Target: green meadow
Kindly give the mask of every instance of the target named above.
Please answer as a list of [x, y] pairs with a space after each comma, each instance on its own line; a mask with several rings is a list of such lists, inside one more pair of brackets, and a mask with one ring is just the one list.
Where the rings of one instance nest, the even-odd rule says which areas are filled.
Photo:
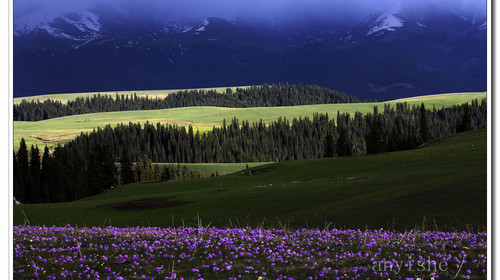
[[251, 122], [262, 120], [266, 122], [272, 122], [283, 116], [289, 119], [301, 117], [311, 117], [316, 113], [327, 113], [330, 117], [335, 118], [338, 112], [346, 112], [352, 115], [356, 112], [366, 113], [372, 112], [374, 106], [378, 106], [381, 111], [386, 103], [393, 106], [399, 102], [406, 102], [410, 105], [419, 105], [423, 102], [427, 109], [438, 108], [469, 102], [474, 99], [481, 99], [486, 98], [486, 92], [480, 93], [460, 93], [425, 96], [383, 102], [367, 103], [335, 104], [330, 104], [278, 107], [234, 108], [206, 107], [207, 106], [178, 108], [158, 110], [111, 112], [70, 116], [34, 122], [23, 122], [15, 121], [13, 125], [14, 129], [14, 148], [17, 149], [21, 138], [25, 138], [28, 145], [35, 144], [41, 147], [48, 145], [49, 147], [72, 140], [81, 133], [92, 132], [92, 130], [109, 124], [114, 127], [119, 123], [154, 123], [173, 124], [181, 126], [193, 125], [194, 129], [204, 133], [211, 130], [213, 126], [221, 126], [225, 118], [228, 122], [236, 116], [239, 120], [247, 120]]
[[[180, 163], [181, 166], [186, 166], [189, 170], [200, 171], [204, 173], [209, 178], [212, 174], [221, 176], [236, 172], [241, 171], [247, 168], [247, 164], [249, 168], [271, 163], [269, 162], [251, 162], [247, 163]], [[164, 166], [171, 163], [153, 163], [153, 165], [158, 165], [161, 171]], [[119, 168], [120, 164], [116, 162], [116, 166]], [[136, 162], [132, 165], [136, 166]], [[177, 162], [172, 164], [177, 165]]]
[[[14, 224], [93, 226], [197, 226], [201, 224], [218, 226], [311, 227], [323, 228], [327, 223], [337, 227], [344, 226], [351, 228], [383, 228], [403, 230], [418, 227], [441, 230], [465, 229], [484, 230], [486, 226], [487, 174], [487, 131], [483, 129], [455, 135], [436, 140], [420, 148], [413, 150], [365, 156], [332, 158], [284, 162], [261, 165], [251, 168], [252, 174], [238, 172], [224, 176], [210, 178], [172, 181], [157, 183], [135, 183], [117, 187], [99, 195], [67, 203], [15, 205], [13, 209]], [[142, 210], [133, 207], [128, 210], [117, 210], [110, 208], [109, 204], [134, 201], [141, 199], [155, 199], [166, 198], [172, 203], [171, 207]]]
[[[247, 165], [250, 168], [266, 164], [270, 164], [265, 162], [250, 162], [248, 163], [181, 163], [181, 166], [186, 165], [187, 169], [204, 172], [207, 177], [209, 177], [217, 172], [221, 176], [225, 175], [246, 169]], [[160, 171], [163, 166], [168, 165], [168, 163], [153, 163], [159, 165]]]

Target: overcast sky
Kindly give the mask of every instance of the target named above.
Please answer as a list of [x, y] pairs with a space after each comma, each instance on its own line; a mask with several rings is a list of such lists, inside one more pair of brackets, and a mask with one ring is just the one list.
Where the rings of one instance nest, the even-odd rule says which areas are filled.
[[89, 8], [98, 3], [103, 3], [122, 6], [129, 10], [142, 10], [153, 15], [175, 15], [183, 17], [203, 17], [216, 16], [228, 18], [244, 13], [248, 14], [275, 15], [301, 12], [333, 15], [347, 18], [356, 14], [363, 14], [393, 6], [399, 3], [406, 6], [419, 5], [426, 2], [443, 4], [455, 8], [482, 13], [486, 13], [486, 0], [250, 0], [123, 0], [14, 0], [14, 20], [24, 17], [32, 16], [45, 21], [71, 11]]

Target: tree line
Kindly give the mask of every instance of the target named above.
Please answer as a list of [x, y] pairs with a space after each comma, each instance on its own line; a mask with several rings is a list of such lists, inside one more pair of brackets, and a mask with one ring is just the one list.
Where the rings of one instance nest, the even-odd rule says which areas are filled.
[[[429, 141], [459, 132], [486, 127], [486, 99], [479, 102], [475, 100], [468, 104], [459, 105], [446, 108], [427, 110], [424, 104], [409, 107], [406, 103], [400, 103], [393, 107], [387, 104], [381, 113], [376, 106], [372, 112], [365, 115], [359, 113], [351, 114], [338, 112], [335, 120], [324, 114], [315, 114], [312, 119], [307, 117], [290, 120], [281, 118], [272, 123], [240, 121], [236, 118], [207, 133], [194, 132], [191, 126], [187, 128], [174, 125], [150, 124], [120, 124], [113, 128], [109, 125], [79, 136], [64, 146], [58, 146], [52, 153], [46, 146], [40, 161], [40, 151], [34, 146], [29, 152], [23, 139], [14, 159], [14, 194], [17, 199], [25, 203], [70, 201], [102, 192], [121, 183], [125, 184], [138, 180], [169, 180], [206, 177], [179, 165], [169, 164], [160, 170], [159, 166], [152, 166], [152, 162], [199, 163], [222, 163], [294, 160], [341, 156], [359, 155], [411, 149]], [[115, 162], [121, 164], [119, 173]], [[133, 170], [133, 162], [137, 162], [137, 167]]]
[[[134, 123], [120, 124], [113, 128], [109, 125], [95, 130], [91, 133], [83, 133], [63, 147], [72, 155], [81, 152], [85, 158], [98, 143], [106, 143], [110, 148], [110, 157], [119, 158], [121, 149], [128, 150], [134, 162], [144, 153], [155, 162], [212, 163], [259, 162], [319, 158], [325, 156], [328, 144], [331, 156], [361, 155], [374, 152], [392, 151], [410, 149], [430, 140], [464, 131], [463, 127], [470, 129], [484, 128], [486, 124], [486, 102], [474, 100], [471, 105], [467, 104], [438, 109], [426, 110], [424, 104], [420, 106], [409, 106], [405, 103], [400, 103], [393, 107], [386, 104], [383, 112], [379, 112], [377, 107], [370, 113], [364, 115], [358, 112], [352, 116], [348, 113], [337, 113], [336, 121], [326, 114], [315, 114], [312, 119], [307, 117], [290, 120], [285, 118], [267, 124], [262, 121], [252, 123], [235, 119], [227, 123], [224, 119], [222, 127], [214, 127], [210, 132], [201, 134], [190, 126], [187, 128], [169, 124]], [[372, 150], [375, 139], [378, 147]], [[467, 116], [467, 120], [463, 120], [463, 116]]]
[[220, 93], [214, 90], [188, 90], [172, 93], [163, 98], [151, 97], [140, 97], [135, 94], [119, 95], [117, 92], [115, 96], [97, 94], [91, 97], [79, 97], [66, 103], [56, 100], [46, 100], [42, 102], [38, 100], [27, 101], [23, 99], [20, 103], [14, 104], [13, 113], [13, 119], [17, 121], [36, 121], [72, 115], [103, 112], [162, 109], [195, 106], [212, 106], [237, 108], [279, 106], [288, 106], [337, 103], [351, 103], [360, 102], [357, 98], [329, 89], [313, 85], [301, 85], [273, 84], [271, 85], [252, 86], [245, 88], [238, 88], [234, 91], [228, 87], [225, 93]]
[[21, 139], [19, 151], [14, 154], [14, 198], [23, 203], [50, 203], [71, 201], [94, 195], [120, 185], [140, 181], [144, 182], [153, 181], [183, 180], [197, 178], [206, 178], [205, 172], [191, 170], [186, 166], [170, 164], [164, 165], [162, 169], [158, 164], [154, 164], [146, 155], [141, 156], [135, 167], [127, 151], [123, 151], [119, 160], [119, 168], [115, 165], [115, 160], [110, 156], [108, 145], [97, 144], [89, 154], [88, 160], [78, 152], [72, 155], [58, 145], [52, 153], [46, 146], [41, 157], [41, 152], [37, 146], [33, 146], [28, 150], [24, 139]]

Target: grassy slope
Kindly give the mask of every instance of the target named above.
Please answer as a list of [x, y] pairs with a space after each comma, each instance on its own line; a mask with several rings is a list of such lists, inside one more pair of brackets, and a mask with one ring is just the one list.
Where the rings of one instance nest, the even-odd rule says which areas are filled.
[[[221, 176], [229, 174], [240, 171], [246, 169], [247, 164], [250, 168], [262, 165], [268, 164], [271, 162], [250, 162], [248, 163], [181, 163], [181, 166], [186, 166], [190, 170], [199, 171], [204, 172], [207, 177], [209, 177], [213, 174], [217, 173]], [[153, 163], [153, 165], [158, 165], [162, 171], [165, 165], [169, 165], [171, 163]], [[115, 165], [119, 168], [120, 164], [116, 163]], [[136, 166], [136, 163], [133, 164]]]
[[[225, 175], [246, 169], [247, 164], [250, 168], [266, 164], [269, 164], [265, 162], [251, 162], [249, 163], [181, 163], [181, 166], [185, 165], [191, 170], [200, 171], [204, 172], [206, 176], [211, 176], [213, 172], [215, 174], [217, 171], [220, 176]], [[165, 165], [168, 165], [168, 163], [153, 163], [159, 165], [160, 169]]]
[[[21, 138], [25, 138], [29, 146], [35, 144], [42, 146], [47, 145], [51, 146], [59, 142], [64, 143], [74, 138], [82, 132], [90, 132], [95, 128], [111, 124], [134, 122], [166, 123], [177, 124], [183, 126], [191, 125], [202, 132], [210, 130], [214, 126], [221, 126], [223, 119], [230, 120], [235, 117], [241, 120], [257, 121], [261, 119], [267, 122], [274, 121], [280, 116], [289, 118], [311, 116], [315, 113], [327, 113], [332, 117], [336, 117], [337, 112], [348, 112], [352, 115], [357, 111], [363, 113], [372, 112], [375, 105], [383, 110], [383, 103], [356, 103], [354, 104], [332, 104], [278, 107], [238, 108], [196, 107], [179, 108], [159, 110], [116, 112], [99, 113], [71, 116], [35, 122], [14, 122], [14, 148], [18, 148]], [[409, 104], [420, 105], [423, 101], [427, 109], [438, 108], [468, 102], [475, 98], [481, 99], [486, 97], [486, 93], [464, 93], [424, 96], [387, 102], [391, 104], [405, 101]]]
[[[422, 226], [425, 217], [428, 227], [436, 225], [441, 229], [452, 227], [464, 228], [467, 223], [482, 227], [486, 226], [487, 173], [486, 162], [487, 149], [485, 129], [444, 138], [436, 141], [423, 148], [407, 151], [368, 156], [283, 162], [253, 168], [253, 177], [236, 173], [222, 177], [161, 183], [130, 184], [100, 195], [69, 203], [37, 205], [22, 205], [14, 207], [14, 224], [23, 224], [23, 209], [31, 224], [95, 226], [111, 225], [116, 226], [158, 226], [181, 225], [181, 219], [192, 226], [198, 213], [205, 225], [209, 222], [218, 226], [233, 224], [256, 226], [264, 222], [267, 226], [277, 226], [277, 220], [292, 226], [304, 226], [323, 227], [325, 221], [354, 228], [375, 227], [390, 227], [394, 220], [396, 229], [412, 228], [417, 225]], [[181, 206], [134, 212], [110, 210], [97, 207], [107, 203], [153, 197], [173, 197], [179, 201], [192, 201], [193, 203]], [[218, 192], [220, 182], [224, 186], [225, 192]], [[474, 143], [475, 151], [470, 147]]]

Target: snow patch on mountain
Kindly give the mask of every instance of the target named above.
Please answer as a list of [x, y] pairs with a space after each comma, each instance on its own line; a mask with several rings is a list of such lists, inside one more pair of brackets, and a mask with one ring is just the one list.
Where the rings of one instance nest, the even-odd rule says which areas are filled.
[[405, 22], [401, 19], [395, 16], [395, 10], [393, 10], [385, 13], [378, 17], [374, 22], [374, 26], [370, 29], [366, 35], [368, 36], [372, 34], [376, 33], [380, 31], [395, 31], [394, 27], [395, 28], [403, 27], [404, 23]]
[[88, 11], [84, 10], [82, 10], [75, 15], [77, 16], [73, 19], [68, 15], [60, 17], [68, 23], [74, 26], [83, 32], [99, 32], [102, 26], [99, 22], [99, 17], [96, 15]]
[[13, 32], [14, 36], [20, 36], [30, 32], [33, 28], [28, 25], [28, 24], [23, 23], [21, 24], [14, 24], [13, 28]]
[[169, 34], [177, 34], [187, 32], [193, 29], [193, 26], [187, 23], [183, 20], [178, 18], [169, 18], [164, 24], [163, 28], [163, 32]]
[[13, 32], [14, 36], [20, 36], [29, 33], [38, 27], [39, 27], [40, 23], [44, 22], [48, 22], [52, 21], [55, 17], [47, 17], [46, 15], [39, 13], [34, 13], [36, 14], [31, 14], [27, 16], [24, 16], [20, 18], [16, 18], [13, 23]]
[[487, 22], [484, 22], [480, 27], [479, 25], [479, 30], [483, 30], [487, 29]]
[[78, 41], [79, 39], [64, 32], [59, 29], [55, 28], [49, 23], [41, 23], [39, 27], [41, 29], [45, 31], [50, 35], [53, 37], [61, 39], [65, 39]]
[[352, 35], [351, 32], [353, 31], [348, 31], [350, 32], [347, 32], [346, 36], [341, 37], [337, 40], [341, 41], [345, 41], [343, 42], [350, 41], [352, 39]]
[[[100, 33], [102, 26], [99, 22], [99, 17], [87, 10], [84, 10], [66, 14], [49, 22], [43, 22], [33, 31], [42, 30], [46, 32], [51, 36], [55, 38], [73, 41], [72, 45], [75, 50], [97, 39], [102, 37]], [[68, 24], [71, 28], [67, 28]]]
[[423, 27], [427, 28], [427, 26], [419, 22], [416, 23], [416, 24], [421, 27]]
[[201, 32], [206, 31], [206, 27], [210, 24], [210, 22], [208, 18], [206, 19], [192, 28], [191, 28], [190, 32], [191, 31], [195, 32], [195, 34], [199, 34]]
[[205, 19], [202, 23], [195, 27], [195, 31], [198, 32], [200, 32], [205, 31], [206, 27], [207, 26], [211, 23], [207, 20], [209, 19]]

